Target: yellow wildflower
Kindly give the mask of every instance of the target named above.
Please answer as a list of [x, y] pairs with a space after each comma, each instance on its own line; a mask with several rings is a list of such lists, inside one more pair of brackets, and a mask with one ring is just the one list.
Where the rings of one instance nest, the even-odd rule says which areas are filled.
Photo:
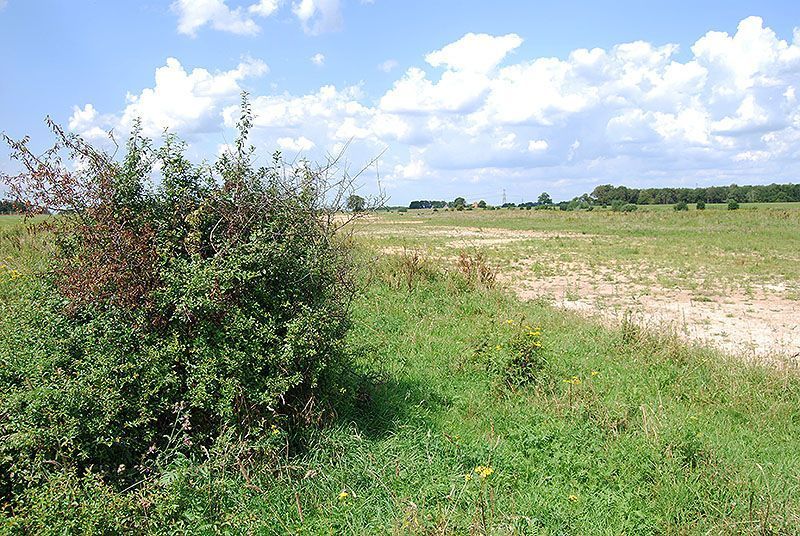
[[484, 479], [490, 476], [495, 471], [491, 467], [480, 465], [475, 467], [474, 472], [480, 476], [480, 478]]
[[344, 501], [345, 500], [349, 497], [349, 493], [345, 491], [341, 491], [338, 496], [338, 498], [340, 501]]
[[464, 475], [464, 479], [466, 483], [472, 479], [472, 475], [469, 473], [468, 473]]
[[578, 496], [574, 494], [570, 494], [568, 498], [570, 502], [577, 502], [579, 498], [578, 497]]
[[593, 377], [598, 375], [599, 373], [598, 371], [594, 370], [592, 371], [591, 372], [591, 376], [593, 376]]

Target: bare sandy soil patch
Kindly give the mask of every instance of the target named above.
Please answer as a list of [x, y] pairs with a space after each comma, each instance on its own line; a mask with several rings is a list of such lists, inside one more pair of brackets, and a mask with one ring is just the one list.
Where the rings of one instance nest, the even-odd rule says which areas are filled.
[[523, 299], [547, 299], [564, 308], [599, 318], [605, 322], [617, 324], [627, 316], [635, 322], [655, 330], [669, 330], [687, 339], [717, 348], [728, 353], [759, 360], [768, 359], [798, 360], [800, 356], [800, 301], [786, 298], [786, 286], [773, 284], [749, 284], [747, 291], [726, 289], [714, 292], [714, 288], [703, 282], [704, 291], [637, 283], [634, 277], [604, 269], [573, 270], [570, 275], [537, 275], [518, 268], [501, 272], [500, 278]]
[[[400, 226], [374, 225], [364, 229], [365, 233], [374, 238], [400, 238], [404, 237], [425, 238], [448, 239], [450, 244], [466, 246], [474, 242], [479, 245], [490, 245], [490, 243], [505, 243], [533, 239], [548, 239], [569, 238], [573, 239], [590, 238], [594, 235], [579, 233], [528, 230], [514, 230], [498, 228], [427, 226], [420, 228], [408, 229]], [[421, 221], [407, 220], [402, 223], [422, 223]]]

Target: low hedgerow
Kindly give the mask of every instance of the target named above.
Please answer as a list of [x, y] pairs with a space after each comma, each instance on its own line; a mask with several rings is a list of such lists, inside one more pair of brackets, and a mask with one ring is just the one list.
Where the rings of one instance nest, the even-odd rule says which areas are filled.
[[[184, 145], [170, 135], [158, 149], [134, 127], [124, 158], [118, 161], [51, 124], [59, 140], [52, 150], [36, 156], [25, 141], [6, 140], [25, 172], [3, 178], [31, 209], [45, 208], [59, 214], [49, 224], [58, 249], [40, 283], [19, 284], [28, 294], [3, 320], [0, 343], [0, 503], [57, 474], [91, 475], [122, 489], [152, 477], [169, 456], [189, 456], [212, 448], [221, 436], [248, 445], [256, 457], [277, 428], [317, 419], [330, 372], [348, 366], [341, 347], [349, 325], [348, 310], [353, 291], [348, 247], [340, 236], [343, 222], [335, 218], [335, 199], [347, 199], [348, 180], [334, 181], [336, 161], [316, 169], [307, 164], [286, 167], [277, 153], [269, 166], [256, 168], [246, 138], [253, 119], [245, 98], [235, 146], [213, 165], [192, 165], [184, 155]], [[63, 161], [67, 155], [78, 164], [69, 171]], [[161, 177], [156, 185], [150, 178], [156, 171]]]

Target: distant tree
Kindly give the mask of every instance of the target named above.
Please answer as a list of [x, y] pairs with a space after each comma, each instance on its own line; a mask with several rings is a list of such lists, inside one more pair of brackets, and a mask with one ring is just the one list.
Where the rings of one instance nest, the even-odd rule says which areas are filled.
[[705, 202], [702, 200], [698, 200], [696, 203], [696, 209], [699, 210], [704, 210], [705, 208]]
[[485, 209], [487, 206], [486, 202], [484, 200], [480, 200], [478, 203], [478, 208], [480, 208]]
[[545, 206], [551, 206], [553, 205], [553, 201], [551, 197], [548, 193], [544, 192], [538, 197], [537, 203], [540, 205]]
[[727, 206], [728, 210], [736, 210], [739, 208], [739, 204], [737, 200], [732, 198], [727, 200]]
[[604, 185], [599, 185], [593, 190], [591, 195], [595, 200], [597, 204], [606, 205], [610, 204], [615, 198], [614, 196], [615, 186], [608, 184]]
[[347, 203], [347, 208], [353, 212], [363, 212], [366, 207], [366, 201], [363, 197], [353, 194], [349, 196]]
[[680, 201], [674, 205], [673, 208], [676, 211], [688, 211], [688, 206], [686, 202], [684, 201]]
[[651, 204], [655, 203], [655, 198], [654, 189], [646, 189], [640, 191], [638, 200], [639, 204], [645, 204], [643, 205]]
[[466, 206], [466, 202], [465, 198], [461, 197], [457, 197], [453, 202], [453, 207], [457, 209], [459, 209], [460, 206], [462, 211], [465, 206]]

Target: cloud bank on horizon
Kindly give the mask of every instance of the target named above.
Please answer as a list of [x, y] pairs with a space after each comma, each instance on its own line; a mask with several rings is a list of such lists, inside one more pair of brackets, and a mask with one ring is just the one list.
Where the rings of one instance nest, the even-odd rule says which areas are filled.
[[[383, 184], [404, 199], [455, 190], [476, 191], [504, 183], [527, 184], [535, 189], [577, 194], [600, 182], [626, 183], [631, 186], [685, 185], [791, 179], [800, 171], [800, 28], [791, 36], [780, 37], [757, 16], [742, 20], [734, 34], [709, 30], [681, 54], [678, 45], [636, 41], [607, 48], [575, 49], [564, 57], [520, 57], [518, 51], [525, 36], [470, 33], [427, 54], [377, 94], [367, 92], [363, 84], [343, 87], [326, 84], [304, 94], [269, 92], [267, 62], [247, 57], [230, 70], [214, 71], [198, 66], [189, 68], [172, 56], [156, 69], [153, 86], [130, 94], [121, 110], [100, 112], [92, 103], [74, 107], [68, 128], [87, 137], [99, 138], [108, 130], [127, 131], [136, 117], [141, 117], [145, 133], [156, 137], [167, 127], [199, 146], [220, 142], [221, 133], [233, 127], [238, 116], [237, 100], [243, 88], [251, 89], [255, 123], [253, 135], [257, 145], [307, 154], [311, 160], [338, 150], [351, 139], [358, 156], [369, 157], [388, 147], [383, 160]], [[237, 34], [258, 33], [257, 19], [289, 9], [307, 33], [323, 33], [342, 25], [338, 0], [304, 0], [286, 6], [279, 0], [264, 0], [233, 10], [221, 0], [178, 1], [173, 4], [180, 32], [194, 37], [202, 27]], [[398, 64], [389, 59], [379, 68], [389, 74]], [[325, 54], [318, 53], [311, 60], [322, 69]]]

